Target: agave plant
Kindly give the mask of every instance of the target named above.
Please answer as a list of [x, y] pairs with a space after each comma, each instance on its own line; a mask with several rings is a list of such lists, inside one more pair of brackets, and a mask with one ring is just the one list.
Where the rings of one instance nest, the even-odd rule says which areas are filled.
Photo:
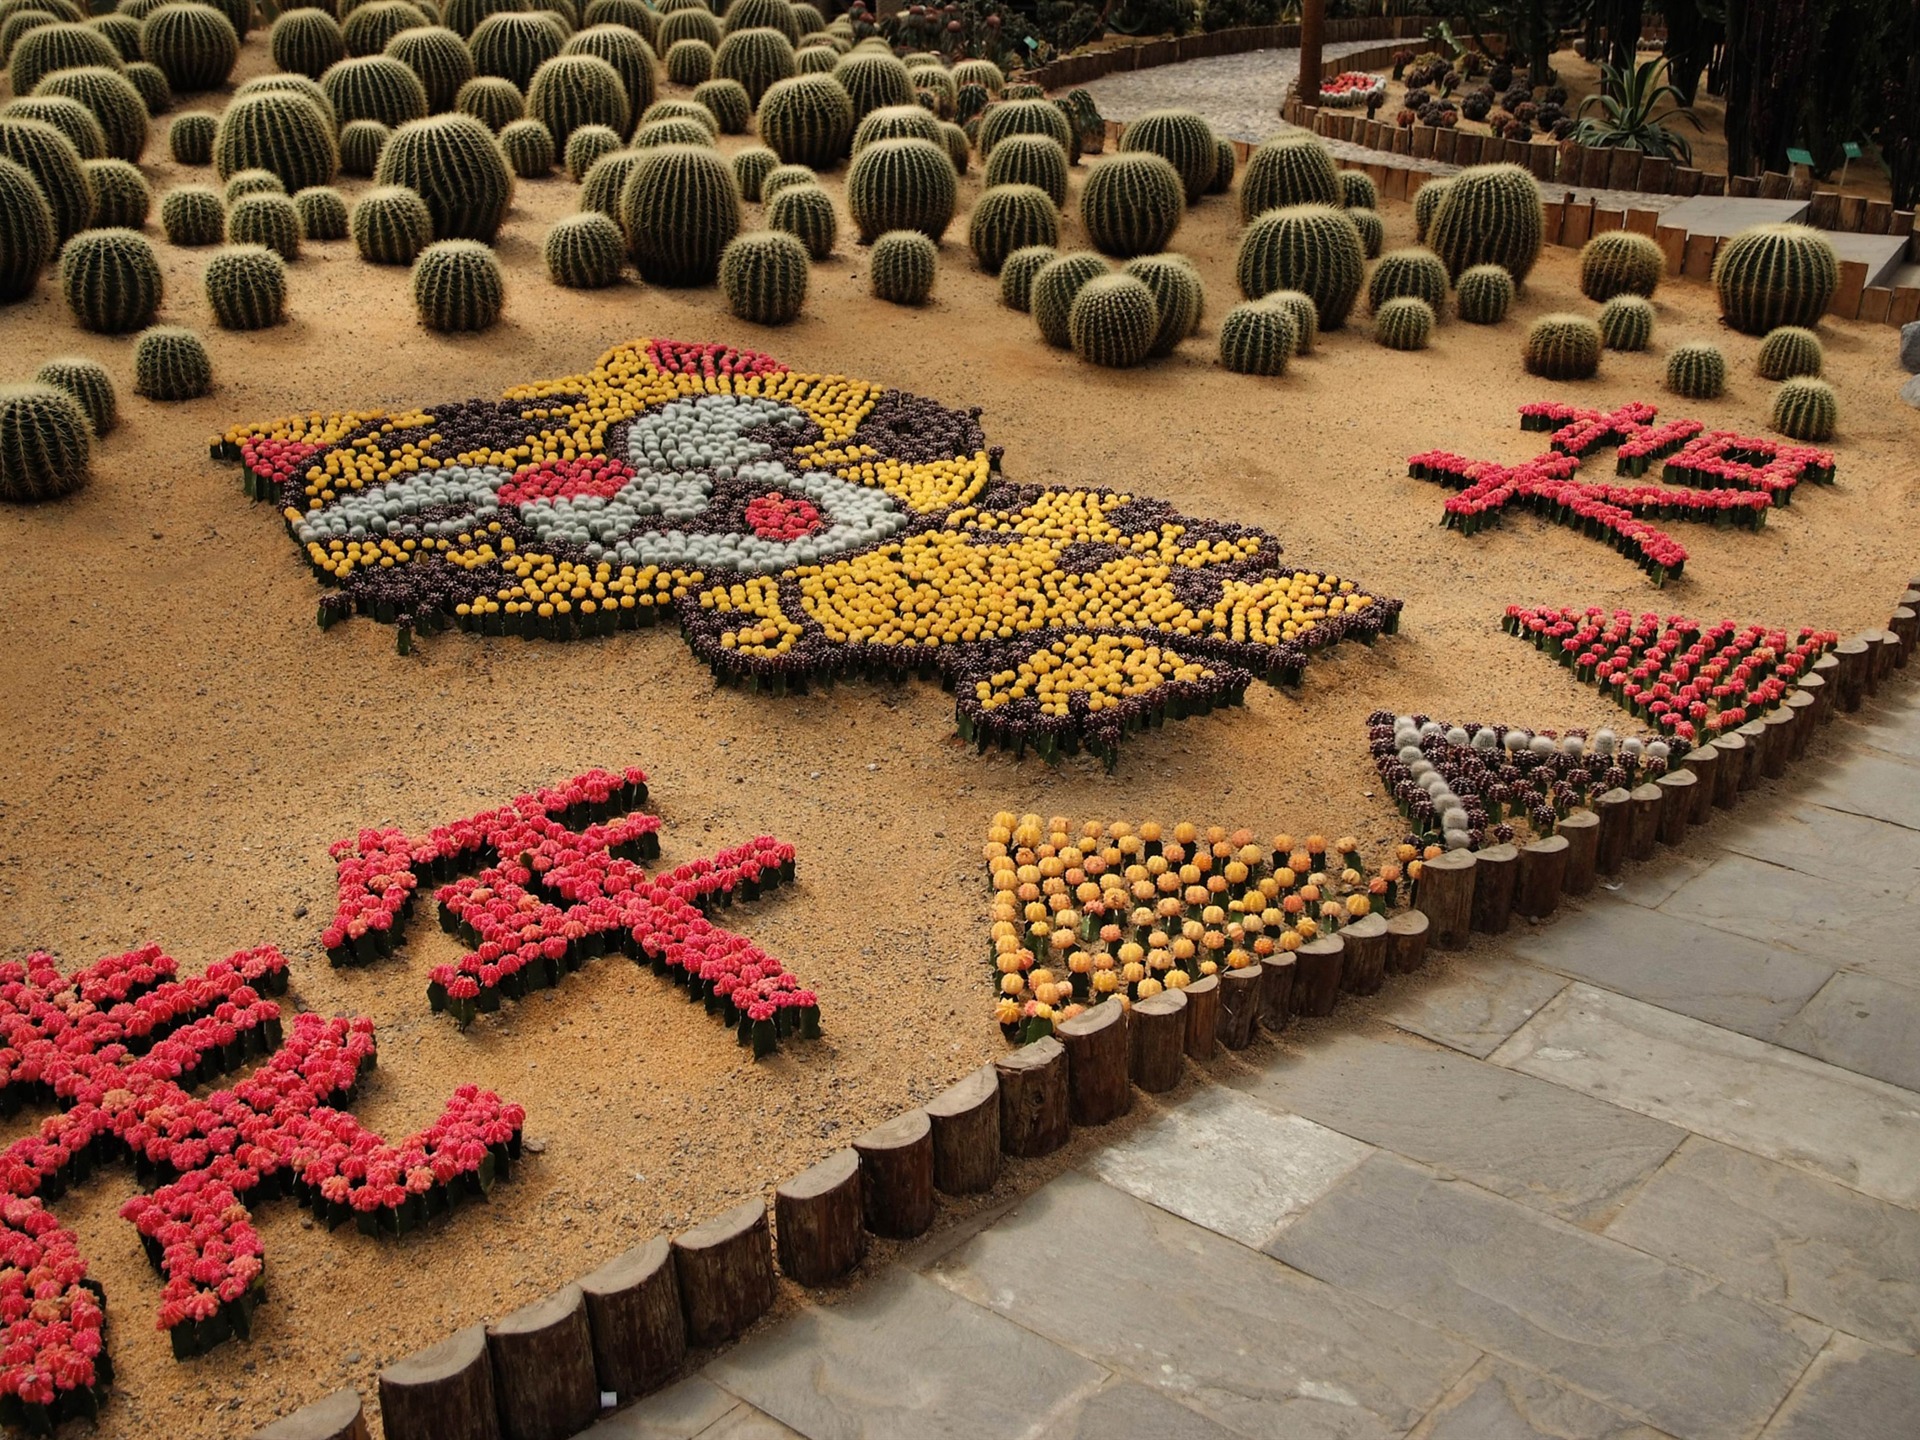
[[[1632, 69], [1602, 64], [1602, 91], [1581, 101], [1579, 120], [1569, 138], [1580, 144], [1598, 148], [1624, 148], [1691, 165], [1691, 144], [1666, 122], [1682, 118], [1700, 131], [1704, 128], [1678, 89], [1667, 81], [1665, 56], [1653, 58]], [[1602, 118], [1587, 118], [1586, 111], [1598, 107]], [[1658, 110], [1661, 103], [1670, 101], [1670, 109]]]

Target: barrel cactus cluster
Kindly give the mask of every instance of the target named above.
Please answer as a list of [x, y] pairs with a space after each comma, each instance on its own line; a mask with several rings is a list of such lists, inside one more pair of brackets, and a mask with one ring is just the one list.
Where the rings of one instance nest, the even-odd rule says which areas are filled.
[[1280, 289], [1299, 290], [1313, 298], [1322, 330], [1338, 330], [1344, 325], [1365, 281], [1365, 254], [1360, 233], [1344, 210], [1329, 205], [1307, 204], [1269, 211], [1257, 217], [1244, 231], [1236, 258], [1236, 276], [1245, 297], [1255, 300]]

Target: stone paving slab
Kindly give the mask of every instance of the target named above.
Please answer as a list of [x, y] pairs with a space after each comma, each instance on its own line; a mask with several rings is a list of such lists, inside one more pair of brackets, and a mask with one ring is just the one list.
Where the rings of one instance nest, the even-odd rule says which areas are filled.
[[1409, 1435], [1408, 1440], [1662, 1440], [1662, 1432], [1623, 1416], [1536, 1373], [1488, 1357]]
[[1126, 1381], [1116, 1381], [1107, 1385], [1048, 1427], [1037, 1440], [1235, 1440], [1235, 1433], [1156, 1390]]
[[[924, 1440], [1010, 1440], [1031, 1435], [1048, 1416], [1091, 1392], [1107, 1375], [1101, 1367], [917, 1275], [898, 1271], [863, 1289], [843, 1306], [808, 1308], [775, 1329], [719, 1357], [706, 1368], [710, 1379], [812, 1440], [893, 1440], [909, 1434]], [[1058, 1266], [1051, 1258], [1035, 1270], [1056, 1276]]]
[[1370, 1146], [1296, 1115], [1280, 1113], [1229, 1090], [1208, 1087], [1118, 1143], [1103, 1147], [1085, 1167], [1108, 1184], [1201, 1226], [1256, 1249], [1372, 1153]]
[[1483, 1059], [1568, 983], [1564, 977], [1497, 952], [1463, 957], [1446, 976], [1422, 975], [1414, 978], [1397, 998], [1379, 1012], [1379, 1018], [1400, 1029]]
[[696, 1374], [596, 1423], [585, 1432], [586, 1440], [693, 1440], [743, 1406], [739, 1399], [703, 1377]]
[[[1727, 853], [1677, 888], [1657, 909], [1663, 914], [1694, 921], [1774, 947], [1788, 947], [1830, 964], [1844, 964], [1849, 957], [1848, 937], [1855, 927], [1867, 930], [1891, 917], [1910, 917], [1912, 886], [1896, 873], [1883, 879], [1876, 862], [1861, 866], [1853, 878], [1842, 884], [1775, 863]], [[1898, 834], [1897, 827], [1867, 821]]]
[[1868, 1195], [1920, 1209], [1920, 1096], [1806, 1056], [1583, 984], [1575, 984], [1558, 997], [1491, 1056], [1493, 1062], [1597, 1096], [1746, 1150], [1814, 1172]]
[[[1870, 975], [1840, 972], [1782, 1029], [1780, 1044], [1868, 1076], [1920, 1093], [1920, 988]], [[1912, 917], [1909, 911], [1908, 945], [1913, 948]]]
[[1878, 750], [1863, 750], [1844, 757], [1820, 773], [1804, 791], [1804, 800], [1899, 825], [1911, 830], [1920, 830], [1920, 767]]
[[1384, 1440], [1407, 1432], [1478, 1358], [1478, 1352], [1441, 1333], [1302, 1274], [1083, 1175], [1069, 1173], [1054, 1181], [938, 1266], [934, 1276], [956, 1292], [1035, 1332], [1184, 1402], [1240, 1435], [1262, 1440]]
[[1314, 1210], [1276, 1237], [1267, 1249], [1287, 1263], [1392, 1309], [1447, 1330], [1510, 1360], [1541, 1369], [1683, 1440], [1746, 1440], [1767, 1420], [1828, 1336], [1828, 1331], [1799, 1317], [1734, 1296], [1700, 1276], [1460, 1182], [1447, 1180], [1395, 1158], [1377, 1154], [1361, 1166]]
[[1804, 220], [1810, 209], [1809, 201], [1702, 195], [1688, 198], [1668, 210], [1663, 217], [1662, 224], [1684, 228], [1691, 234], [1729, 237], [1754, 225], [1799, 222]]
[[798, 1433], [761, 1411], [742, 1403], [713, 1425], [699, 1433], [695, 1440], [805, 1440]]
[[1847, 1336], [1838, 1336], [1811, 1368], [1804, 1381], [1764, 1432], [1764, 1440], [1913, 1440], [1920, 1415], [1920, 1358], [1881, 1350]]
[[1874, 1199], [1775, 1162], [1697, 1136], [1690, 1137], [1607, 1228], [1606, 1234], [1658, 1257], [1702, 1271], [1743, 1294], [1787, 1308], [1847, 1332], [1911, 1351], [1920, 1349], [1920, 1213]]
[[[1257, 143], [1286, 128], [1280, 117], [1280, 105], [1297, 80], [1299, 60], [1298, 48], [1271, 48], [1110, 74], [1087, 84], [1104, 117], [1123, 122], [1155, 109], [1188, 108], [1203, 114], [1222, 137]], [[1379, 47], [1381, 41], [1330, 42], [1322, 48], [1328, 75], [1338, 72], [1338, 60], [1346, 55]]]
[[1452, 1052], [1347, 1033], [1330, 1036], [1301, 1053], [1285, 1055], [1260, 1073], [1235, 1077], [1232, 1083], [1264, 1101], [1572, 1222], [1602, 1218], [1664, 1161], [1684, 1137], [1684, 1131], [1564, 1088]]
[[1829, 979], [1833, 965], [1637, 905], [1600, 900], [1550, 926], [1510, 940], [1510, 947], [1523, 958], [1688, 1016], [1763, 1039], [1771, 1039]]
[[[1920, 833], [1893, 824], [1810, 803], [1778, 807], [1739, 822], [1725, 832], [1714, 832], [1714, 843], [1729, 852], [1791, 868], [1820, 879], [1852, 884], [1862, 876], [1862, 857], [1871, 857], [1871, 874], [1876, 882], [1912, 895], [1920, 886]], [[1830, 904], [1844, 904], [1844, 895], [1830, 894]]]
[[1866, 286], [1887, 286], [1905, 258], [1907, 240], [1904, 235], [1871, 234], [1855, 232], [1825, 231], [1825, 235], [1841, 262], [1858, 261], [1867, 265]]

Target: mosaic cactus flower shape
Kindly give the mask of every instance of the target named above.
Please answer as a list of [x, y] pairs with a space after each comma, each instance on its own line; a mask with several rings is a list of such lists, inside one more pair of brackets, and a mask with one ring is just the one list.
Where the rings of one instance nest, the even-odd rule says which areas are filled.
[[1165, 504], [1099, 488], [1035, 488], [1008, 483], [972, 409], [963, 411], [867, 381], [796, 372], [772, 358], [727, 347], [645, 339], [613, 348], [589, 372], [516, 387], [503, 396], [398, 412], [317, 413], [232, 429], [214, 451], [242, 463], [248, 494], [275, 502], [328, 593], [319, 608], [322, 625], [359, 613], [402, 626], [402, 638], [451, 626], [477, 633], [569, 640], [673, 619], [721, 680], [782, 693], [842, 677], [917, 672], [955, 689], [958, 728], [971, 740], [1056, 753], [1085, 745], [1110, 760], [1126, 732], [1240, 700], [1253, 679], [1296, 684], [1310, 653], [1345, 638], [1372, 639], [1395, 630], [1401, 605], [1341, 576], [1283, 566], [1278, 541], [1259, 529], [1180, 516]]

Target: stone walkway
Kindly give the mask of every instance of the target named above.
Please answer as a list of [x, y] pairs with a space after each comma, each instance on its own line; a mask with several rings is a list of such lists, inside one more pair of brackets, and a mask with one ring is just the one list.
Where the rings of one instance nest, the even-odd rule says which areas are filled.
[[1001, 1215], [960, 1230], [829, 1307], [814, 1307], [714, 1359], [696, 1376], [591, 1430], [597, 1440], [744, 1440], [748, 1437], [1094, 1440], [1385, 1440], [1911, 1440], [1920, 1429], [1920, 957], [1912, 932], [1920, 874], [1920, 687], [1900, 684], [1887, 703], [1826, 731], [1836, 753], [1564, 917], [1455, 956], [1446, 973], [1397, 980], [1369, 1024], [1340, 1019], [1216, 1062], [1203, 1082]]

